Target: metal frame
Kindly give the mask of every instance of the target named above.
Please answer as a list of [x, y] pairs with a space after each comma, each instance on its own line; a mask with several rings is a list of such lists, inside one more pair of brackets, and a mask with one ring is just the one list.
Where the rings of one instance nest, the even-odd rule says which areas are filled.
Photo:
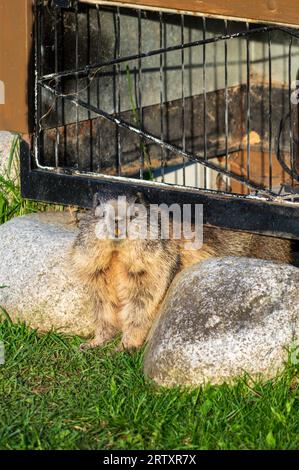
[[[123, 120], [117, 115], [110, 115], [100, 108], [82, 100], [74, 95], [63, 95], [59, 89], [59, 81], [65, 76], [87, 76], [90, 71], [97, 75], [106, 65], [120, 66], [119, 64], [133, 60], [139, 60], [139, 73], [141, 73], [141, 59], [147, 57], [177, 50], [182, 50], [182, 81], [184, 77], [184, 49], [196, 46], [205, 46], [210, 43], [221, 41], [226, 45], [227, 41], [233, 37], [247, 37], [247, 91], [250, 86], [249, 36], [261, 32], [282, 31], [290, 36], [298, 38], [297, 33], [289, 29], [275, 26], [262, 26], [252, 31], [248, 30], [231, 35], [225, 34], [221, 36], [185, 43], [182, 36], [182, 44], [169, 47], [161, 47], [157, 50], [132, 55], [125, 57], [118, 57], [106, 63], [88, 64], [85, 68], [58, 72], [57, 66], [54, 74], [44, 76], [38, 71], [36, 77], [36, 130], [39, 125], [39, 89], [44, 88], [56, 96], [67, 100], [116, 124], [118, 128], [127, 129], [150, 141], [161, 146], [162, 156], [164, 151], [174, 151], [185, 159], [201, 163], [204, 167], [216, 170], [245, 184], [256, 192], [256, 196], [245, 197], [209, 191], [132, 179], [99, 175], [92, 173], [85, 173], [59, 168], [42, 168], [38, 163], [37, 153], [39, 146], [37, 132], [33, 147], [34, 151], [32, 156], [29, 146], [23, 141], [21, 148], [22, 162], [21, 178], [23, 195], [28, 198], [50, 202], [77, 205], [79, 200], [81, 206], [90, 207], [94, 192], [98, 191], [125, 192], [126, 188], [144, 191], [152, 202], [204, 203], [204, 223], [226, 228], [297, 239], [299, 238], [299, 204], [286, 201], [270, 189], [263, 189], [250, 180], [250, 156], [246, 178], [228, 170], [227, 165], [228, 148], [226, 143], [226, 168], [219, 167], [207, 158], [205, 135], [205, 150], [203, 155], [195, 155], [187, 151], [184, 144], [184, 113], [182, 117], [183, 147], [181, 148], [164, 141], [162, 132], [159, 138]], [[250, 155], [249, 133], [250, 129], [250, 96], [247, 92], [247, 141], [248, 155]], [[269, 151], [272, 155], [272, 135], [270, 131]], [[226, 104], [227, 102], [227, 68], [226, 70]], [[288, 196], [294, 200], [295, 194]], [[141, 90], [139, 90], [139, 97], [141, 102]], [[271, 43], [269, 38], [269, 54]], [[181, 98], [184, 102], [184, 93]], [[121, 159], [118, 166], [121, 168]], [[119, 115], [119, 103], [117, 109]], [[161, 102], [163, 97], [161, 91]], [[141, 166], [141, 177], [143, 171]]]

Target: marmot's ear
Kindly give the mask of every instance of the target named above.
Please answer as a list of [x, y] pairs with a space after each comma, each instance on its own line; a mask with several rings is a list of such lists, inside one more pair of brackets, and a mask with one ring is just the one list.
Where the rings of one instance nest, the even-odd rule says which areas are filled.
[[93, 203], [92, 207], [94, 211], [95, 210], [99, 204], [100, 202], [99, 193], [95, 193], [93, 197]]
[[146, 202], [146, 198], [145, 196], [142, 192], [138, 191], [136, 194], [136, 201], [135, 201], [136, 203], [145, 205], [147, 201]]

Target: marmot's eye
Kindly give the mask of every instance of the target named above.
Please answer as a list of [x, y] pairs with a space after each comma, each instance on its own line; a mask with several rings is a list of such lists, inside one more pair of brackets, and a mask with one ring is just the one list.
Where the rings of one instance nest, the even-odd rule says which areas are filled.
[[104, 219], [106, 215], [106, 210], [100, 205], [96, 208], [95, 213], [95, 217], [99, 219]]
[[133, 209], [131, 211], [131, 217], [134, 218], [138, 217], [140, 215], [140, 211], [139, 207], [133, 207]]
[[129, 215], [131, 216], [129, 217], [130, 221], [134, 220], [136, 217], [137, 219], [138, 213], [135, 212]]

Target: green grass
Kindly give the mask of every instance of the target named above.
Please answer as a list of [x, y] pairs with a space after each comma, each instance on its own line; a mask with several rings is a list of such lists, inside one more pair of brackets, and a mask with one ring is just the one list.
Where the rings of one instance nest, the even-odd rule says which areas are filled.
[[104, 348], [83, 353], [78, 350], [80, 339], [52, 333], [41, 336], [23, 325], [17, 325], [4, 321], [0, 326], [0, 338], [4, 341], [6, 350], [6, 364], [0, 367], [0, 449], [258, 449], [299, 449], [298, 425], [299, 419], [299, 401], [297, 371], [296, 367], [287, 367], [284, 375], [275, 381], [264, 384], [249, 385], [242, 379], [233, 388], [226, 385], [189, 391], [159, 388], [146, 379], [142, 372], [142, 351], [131, 356], [127, 353], [113, 353], [113, 344]]
[[[40, 335], [21, 324], [12, 324], [7, 311], [0, 307], [0, 341], [4, 341], [6, 361], [4, 365], [0, 365], [0, 449], [234, 449], [299, 449], [298, 427], [299, 417], [298, 367], [287, 365], [284, 374], [275, 381], [254, 384], [246, 377], [233, 386], [211, 386], [194, 390], [168, 389], [160, 388], [144, 377], [142, 370], [143, 354], [113, 353], [113, 343], [104, 348], [83, 353], [78, 350], [80, 338], [71, 338], [55, 333]], [[7, 176], [0, 178], [0, 223], [18, 215], [38, 210], [46, 210], [47, 206], [24, 200], [21, 196], [18, 178], [14, 180], [11, 173], [12, 165], [18, 165], [18, 141], [14, 141]]]

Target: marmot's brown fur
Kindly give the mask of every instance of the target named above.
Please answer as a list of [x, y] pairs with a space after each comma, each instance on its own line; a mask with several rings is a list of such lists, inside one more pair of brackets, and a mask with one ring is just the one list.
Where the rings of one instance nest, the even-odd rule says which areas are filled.
[[[117, 206], [117, 199], [110, 199], [105, 202], [97, 201], [94, 208], [81, 222], [80, 230], [71, 252], [72, 264], [77, 275], [88, 288], [93, 298], [96, 320], [95, 337], [90, 341], [83, 344], [81, 348], [86, 348], [100, 346], [122, 331], [122, 339], [120, 349], [130, 349], [139, 348], [144, 342], [164, 297], [175, 275], [183, 269], [211, 257], [236, 256], [243, 256], [261, 258], [291, 263], [291, 242], [276, 238], [204, 226], [203, 247], [198, 250], [185, 250], [185, 240], [163, 239], [154, 240], [140, 239], [99, 239], [96, 235], [96, 230], [104, 222], [107, 203]], [[127, 199], [127, 205], [134, 204], [135, 199]]]

